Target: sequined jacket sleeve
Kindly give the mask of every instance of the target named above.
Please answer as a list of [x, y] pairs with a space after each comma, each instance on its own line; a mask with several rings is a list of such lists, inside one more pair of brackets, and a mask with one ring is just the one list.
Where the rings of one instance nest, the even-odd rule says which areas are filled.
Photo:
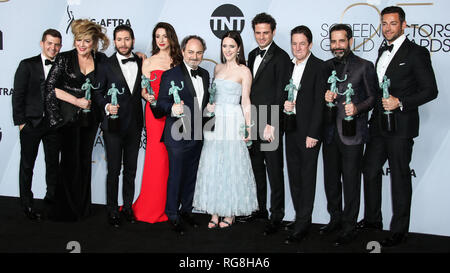
[[44, 93], [45, 111], [51, 127], [60, 126], [63, 122], [63, 118], [62, 114], [60, 110], [60, 100], [56, 96], [55, 88], [60, 87], [60, 83], [62, 79], [62, 75], [64, 71], [65, 64], [67, 60], [61, 55], [57, 55], [55, 62], [50, 70], [46, 80]]

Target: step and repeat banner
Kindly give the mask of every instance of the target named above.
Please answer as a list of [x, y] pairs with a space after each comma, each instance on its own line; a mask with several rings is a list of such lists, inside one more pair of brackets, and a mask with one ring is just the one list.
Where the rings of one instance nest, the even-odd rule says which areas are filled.
[[[196, 34], [205, 39], [207, 47], [202, 65], [212, 73], [216, 63], [220, 61], [220, 36], [229, 29], [240, 31], [244, 41], [245, 54], [257, 46], [250, 22], [257, 13], [268, 12], [278, 21], [274, 41], [292, 56], [290, 48], [290, 30], [298, 25], [307, 25], [313, 32], [313, 54], [326, 61], [332, 57], [329, 48], [329, 27], [336, 23], [347, 23], [353, 28], [355, 42], [352, 49], [359, 56], [374, 62], [382, 39], [380, 13], [385, 6], [398, 5], [405, 9], [408, 26], [407, 37], [430, 51], [439, 90], [438, 98], [420, 108], [420, 135], [415, 140], [411, 170], [413, 189], [412, 211], [410, 232], [416, 232], [450, 236], [450, 169], [448, 165], [450, 158], [450, 123], [447, 119], [450, 115], [450, 99], [446, 89], [450, 84], [448, 75], [450, 59], [450, 25], [447, 12], [450, 8], [450, 2], [442, 0], [425, 1], [387, 0], [350, 1], [346, 0], [329, 1], [259, 0], [234, 1], [204, 0], [185, 1], [179, 0], [130, 0], [126, 1], [110, 0], [44, 0], [36, 1], [14, 0], [0, 0], [0, 153], [1, 157], [0, 172], [0, 196], [19, 196], [18, 183], [20, 148], [18, 127], [13, 126], [11, 99], [14, 75], [20, 60], [40, 54], [39, 42], [44, 29], [56, 27], [62, 34], [63, 51], [71, 50], [74, 41], [69, 26], [74, 19], [87, 18], [105, 27], [111, 41], [114, 28], [121, 23], [133, 27], [136, 39], [135, 50], [150, 55], [152, 31], [157, 22], [164, 21], [173, 25], [180, 40], [187, 35]], [[92, 158], [92, 199], [95, 204], [106, 204], [106, 165], [103, 138], [99, 130]], [[329, 218], [323, 184], [322, 158], [320, 154], [317, 181], [316, 198], [313, 216], [313, 223], [327, 223]], [[45, 168], [42, 144], [34, 170], [33, 191], [37, 199], [45, 196]], [[383, 167], [383, 203], [382, 207], [384, 228], [388, 229], [392, 214], [391, 207], [389, 168], [387, 164]], [[136, 199], [139, 194], [146, 146], [145, 135], [143, 131], [136, 183]], [[295, 216], [289, 192], [287, 170], [285, 170], [286, 198], [286, 220], [293, 220]], [[110, 55], [115, 51], [111, 44], [105, 54]], [[362, 195], [360, 219], [363, 215], [364, 209]]]

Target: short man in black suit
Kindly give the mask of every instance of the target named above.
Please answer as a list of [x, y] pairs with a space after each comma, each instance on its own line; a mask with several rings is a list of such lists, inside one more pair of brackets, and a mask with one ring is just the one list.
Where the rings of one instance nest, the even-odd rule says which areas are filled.
[[[323, 61], [314, 56], [311, 52], [313, 38], [310, 29], [305, 26], [298, 26], [291, 30], [291, 47], [294, 57], [291, 64], [292, 75], [291, 79], [297, 89], [294, 93], [294, 102], [289, 102], [288, 97], [288, 92], [285, 93], [284, 111], [296, 113], [292, 115], [283, 114], [285, 119], [286, 149], [286, 155], [290, 186], [292, 200], [296, 214], [295, 223], [293, 232], [284, 242], [288, 244], [301, 241], [305, 237], [311, 226], [316, 184], [317, 162], [320, 149], [320, 142], [323, 130], [322, 121], [324, 103], [323, 98], [327, 87], [323, 67]], [[293, 125], [289, 126], [291, 117]]]
[[289, 78], [290, 59], [288, 54], [273, 42], [276, 29], [276, 22], [273, 17], [265, 13], [260, 13], [252, 21], [255, 39], [259, 46], [248, 54], [248, 67], [253, 74], [253, 78], [250, 97], [252, 103], [257, 109], [257, 119], [253, 121], [258, 131], [254, 145], [250, 152], [253, 171], [255, 176], [259, 209], [251, 218], [268, 219], [267, 204], [267, 174], [269, 179], [271, 193], [270, 198], [270, 220], [263, 233], [268, 234], [276, 233], [284, 217], [285, 209], [284, 179], [283, 168], [283, 129], [280, 123], [281, 114], [284, 102], [283, 95], [285, 85]]
[[22, 207], [27, 217], [32, 220], [40, 220], [42, 215], [34, 210], [33, 203], [32, 182], [33, 170], [39, 147], [40, 142], [42, 141], [45, 155], [47, 192], [44, 200], [50, 202], [54, 201], [55, 187], [56, 187], [59, 156], [59, 144], [56, 130], [50, 128], [48, 120], [44, 114], [44, 101], [43, 96], [45, 80], [51, 67], [52, 62], [62, 47], [61, 43], [62, 39], [59, 31], [52, 29], [48, 29], [43, 33], [40, 45], [43, 51], [37, 56], [26, 59], [21, 61], [15, 75], [14, 82], [14, 92], [12, 96], [13, 118], [14, 124], [19, 126], [20, 133], [21, 153], [19, 177], [20, 199]]
[[[337, 113], [335, 120], [328, 120], [325, 124], [323, 151], [324, 177], [327, 206], [330, 217], [330, 223], [320, 229], [321, 234], [328, 233], [342, 229], [335, 243], [336, 246], [349, 243], [356, 237], [356, 227], [360, 204], [360, 196], [362, 161], [364, 145], [368, 138], [368, 113], [373, 107], [377, 85], [376, 72], [372, 63], [353, 54], [351, 47], [353, 43], [352, 29], [348, 25], [338, 24], [330, 28], [330, 45], [334, 58], [326, 62], [327, 71], [326, 75], [331, 75], [332, 71], [336, 71], [336, 76], [344, 81], [337, 83], [338, 92], [342, 94], [348, 89], [351, 82], [354, 93], [349, 104], [345, 104], [346, 96], [337, 94], [327, 90], [325, 94], [325, 103], [336, 102]], [[344, 136], [342, 121], [346, 116], [353, 116], [355, 123], [356, 132], [354, 136]], [[344, 198], [344, 209], [342, 209], [342, 189]]]
[[[183, 59], [182, 63], [162, 73], [159, 95], [157, 102], [157, 107], [167, 117], [161, 141], [165, 143], [169, 158], [169, 175], [167, 185], [167, 199], [165, 212], [174, 231], [180, 234], [184, 234], [185, 230], [182, 220], [194, 227], [199, 226], [192, 214], [195, 185], [198, 167], [203, 143], [202, 136], [203, 113], [209, 100], [208, 88], [210, 79], [208, 71], [200, 67], [206, 47], [204, 40], [200, 37], [194, 35], [184, 38], [181, 44]], [[175, 103], [173, 95], [168, 93], [176, 88], [181, 102]], [[181, 118], [177, 118], [181, 114], [185, 115]]]
[[[382, 241], [382, 246], [393, 246], [402, 242], [406, 237], [409, 227], [412, 191], [410, 167], [414, 138], [418, 136], [419, 126], [419, 116], [418, 107], [436, 98], [438, 93], [435, 77], [428, 50], [408, 40], [403, 31], [407, 27], [404, 11], [399, 7], [392, 6], [384, 9], [381, 14], [382, 31], [385, 39], [379, 51], [376, 67], [379, 83], [386, 75], [390, 82], [389, 92], [390, 96], [386, 99], [382, 98], [382, 90], [377, 91], [375, 107], [370, 122], [370, 141], [367, 146], [364, 158], [364, 187], [365, 209], [364, 220], [359, 223], [359, 228], [373, 228], [382, 229], [381, 202], [382, 168], [387, 159], [389, 161], [393, 214], [390, 227], [392, 236]], [[382, 125], [382, 115], [385, 110], [393, 111], [396, 125], [394, 132], [387, 132]]]
[[[129, 26], [121, 25], [114, 29], [114, 41], [116, 52], [103, 63], [99, 63], [98, 81], [100, 85], [98, 90], [92, 91], [105, 114], [101, 127], [103, 131], [107, 160], [107, 198], [108, 220], [112, 226], [119, 227], [121, 223], [118, 204], [118, 195], [119, 177], [123, 162], [123, 204], [122, 213], [127, 221], [134, 223], [135, 219], [132, 209], [132, 203], [134, 198], [136, 170], [143, 123], [143, 109], [141, 99], [141, 70], [142, 62], [140, 58], [132, 52], [135, 40], [133, 31]], [[117, 107], [111, 104], [110, 98], [107, 94], [113, 83], [122, 94], [117, 94], [118, 102]], [[108, 127], [108, 116], [118, 114], [120, 123], [117, 133]]]

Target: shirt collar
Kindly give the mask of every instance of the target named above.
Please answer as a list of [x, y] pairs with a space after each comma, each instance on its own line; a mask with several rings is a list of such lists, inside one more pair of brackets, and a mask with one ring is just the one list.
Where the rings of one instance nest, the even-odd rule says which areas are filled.
[[134, 55], [132, 51], [130, 55], [130, 56], [127, 57], [120, 54], [121, 53], [116, 52], [116, 56], [120, 64], [121, 62], [121, 60], [126, 59], [133, 57], [134, 57]]
[[400, 36], [390, 44], [393, 44], [394, 45], [393, 50], [392, 52], [396, 52], [405, 40], [407, 35], [403, 34]]
[[[310, 51], [308, 55], [302, 62], [301, 61], [298, 65], [304, 65], [306, 64], [308, 60], [311, 55], [311, 53]], [[297, 58], [294, 56], [292, 60], [292, 62], [295, 66], [296, 64], [297, 66]]]
[[42, 62], [45, 66], [45, 60], [47, 60], [47, 59], [53, 62], [55, 59], [56, 58], [51, 59], [48, 59], [42, 52], [41, 55]]

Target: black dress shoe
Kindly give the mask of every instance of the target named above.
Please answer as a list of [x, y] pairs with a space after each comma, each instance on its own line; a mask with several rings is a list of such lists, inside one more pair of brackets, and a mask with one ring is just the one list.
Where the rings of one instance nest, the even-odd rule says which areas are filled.
[[172, 230], [181, 235], [184, 235], [185, 231], [185, 229], [181, 222], [178, 220], [169, 220], [169, 223], [172, 228]]
[[287, 231], [293, 231], [295, 227], [295, 221], [291, 221], [293, 222], [287, 222], [284, 226], [284, 230]]
[[266, 211], [256, 211], [251, 214], [252, 215], [246, 216], [240, 216], [236, 217], [236, 221], [238, 222], [245, 223], [250, 222], [256, 220], [267, 220], [268, 218], [268, 212]]
[[121, 223], [119, 215], [115, 214], [112, 214], [108, 216], [108, 222], [111, 226], [115, 228], [119, 228]]
[[270, 235], [275, 233], [280, 229], [281, 225], [281, 221], [271, 221], [265, 226], [264, 231], [264, 235]]
[[406, 241], [406, 233], [394, 233], [392, 236], [385, 239], [381, 242], [382, 247], [391, 247], [396, 246]]
[[336, 222], [330, 222], [330, 223], [324, 226], [319, 229], [319, 234], [323, 235], [333, 233], [331, 232], [339, 231], [341, 228], [341, 224]]
[[335, 246], [339, 246], [346, 245], [350, 243], [355, 240], [357, 234], [358, 233], [354, 230], [346, 232], [345, 232], [339, 236], [335, 242], [334, 243]]
[[42, 221], [42, 215], [34, 210], [32, 207], [25, 207], [24, 209], [24, 213], [26, 217], [30, 220], [35, 222], [39, 222]]
[[133, 224], [136, 222], [136, 217], [135, 219], [134, 213], [132, 209], [125, 209], [127, 210], [122, 210], [122, 214], [127, 221]]
[[383, 228], [383, 223], [381, 222], [369, 222], [364, 219], [357, 223], [356, 228], [360, 230], [365, 229], [369, 229], [382, 230]]
[[284, 243], [287, 245], [299, 243], [306, 237], [307, 233], [308, 232], [304, 231], [302, 232], [294, 232], [294, 233], [290, 235], [286, 238]]
[[180, 215], [183, 221], [187, 222], [189, 225], [195, 228], [199, 227], [199, 223], [197, 222], [192, 214], [193, 213], [188, 213], [184, 212], [180, 214]]

